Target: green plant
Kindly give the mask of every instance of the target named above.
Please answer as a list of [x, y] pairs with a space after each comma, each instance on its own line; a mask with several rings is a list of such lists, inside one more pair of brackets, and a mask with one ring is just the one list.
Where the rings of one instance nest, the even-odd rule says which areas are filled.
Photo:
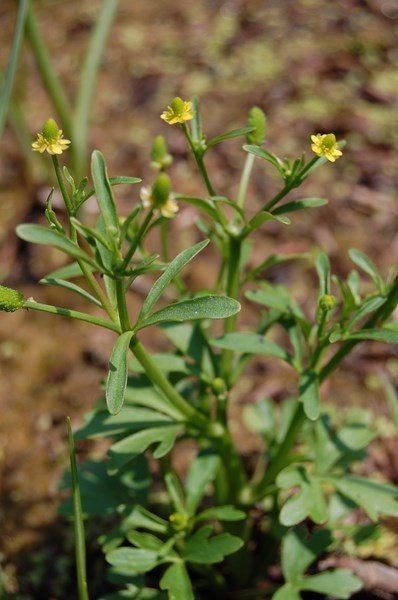
[[[104, 313], [101, 317], [84, 312], [43, 304], [2, 286], [0, 308], [8, 311], [25, 308], [78, 319], [113, 331], [117, 337], [110, 359], [105, 396], [88, 416], [76, 438], [110, 437], [109, 458], [83, 464], [79, 479], [85, 517], [116, 517], [100, 539], [112, 581], [125, 589], [106, 596], [106, 600], [129, 598], [167, 598], [172, 599], [256, 597], [274, 592], [274, 600], [301, 598], [301, 591], [311, 590], [347, 599], [362, 586], [360, 580], [346, 569], [308, 574], [309, 566], [338, 543], [337, 533], [346, 514], [361, 508], [373, 522], [382, 514], [398, 516], [397, 488], [357, 474], [356, 468], [375, 432], [358, 417], [335, 415], [321, 400], [320, 386], [356, 345], [365, 339], [397, 344], [398, 326], [391, 318], [398, 301], [398, 278], [380, 275], [370, 259], [358, 250], [350, 250], [351, 261], [373, 281], [364, 291], [358, 270], [353, 270], [345, 280], [332, 275], [328, 256], [320, 251], [314, 259], [319, 288], [312, 298], [313, 314], [304, 311], [288, 288], [264, 279], [269, 267], [306, 257], [272, 254], [254, 266], [250, 260], [258, 230], [271, 221], [289, 227], [291, 214], [326, 204], [325, 198], [285, 198], [320, 166], [341, 156], [343, 145], [332, 134], [312, 136], [314, 157], [307, 162], [304, 154], [292, 162], [265, 149], [266, 119], [259, 107], [250, 111], [247, 125], [209, 140], [203, 133], [198, 98], [188, 102], [176, 97], [161, 117], [167, 123], [180, 125], [203, 179], [207, 194], [193, 197], [174, 192], [167, 170], [172, 160], [163, 137], [156, 138], [152, 152], [152, 165], [160, 171], [151, 186], [142, 189], [129, 215], [119, 216], [112, 188], [119, 184], [138, 184], [137, 177], [109, 177], [104, 156], [96, 149], [91, 164], [92, 189], [87, 189], [88, 178], [75, 181], [69, 169], [60, 167], [58, 157], [68, 146], [54, 120], [48, 120], [33, 149], [50, 153], [69, 219], [64, 227], [51, 206], [51, 192], [46, 203], [48, 226], [23, 224], [16, 231], [24, 241], [56, 247], [70, 257], [72, 263], [42, 279], [42, 283], [59, 286], [79, 295]], [[236, 446], [231, 432], [229, 408], [232, 391], [238, 393], [240, 379], [255, 356], [281, 361], [296, 374], [297, 392], [279, 405], [265, 398], [245, 409], [245, 420], [265, 446], [253, 465], [246, 465]], [[204, 161], [208, 152], [222, 141], [244, 135], [246, 158], [236, 200], [217, 195]], [[205, 238], [169, 259], [167, 226], [184, 202], [199, 209], [198, 228]], [[246, 197], [255, 157], [270, 164], [281, 177], [281, 190], [257, 211]], [[214, 284], [192, 293], [181, 274], [207, 246], [218, 256], [218, 271]], [[82, 520], [72, 438], [70, 433], [80, 599], [86, 599]], [[170, 351], [160, 355], [150, 353], [141, 341], [141, 329], [158, 326], [170, 343]], [[126, 298], [139, 277], [155, 278], [149, 292], [132, 317]], [[261, 591], [260, 585], [280, 546], [285, 584]], [[194, 441], [196, 455], [183, 473], [176, 471], [174, 460], [183, 441]], [[257, 326], [242, 329], [236, 319], [242, 303], [257, 307]], [[79, 210], [94, 193], [100, 214], [94, 225], [79, 218]], [[161, 256], [152, 251], [147, 233], [159, 230]], [[214, 320], [223, 320], [223, 332], [218, 336], [213, 328]]]

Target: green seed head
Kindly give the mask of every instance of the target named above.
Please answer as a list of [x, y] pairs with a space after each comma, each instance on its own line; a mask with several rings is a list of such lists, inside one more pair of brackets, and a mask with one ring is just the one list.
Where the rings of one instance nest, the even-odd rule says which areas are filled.
[[266, 117], [264, 113], [261, 109], [257, 107], [253, 107], [249, 112], [247, 126], [250, 127], [255, 127], [255, 130], [247, 134], [247, 142], [250, 144], [262, 145], [266, 141], [267, 126], [267, 122]]
[[171, 155], [168, 152], [166, 142], [164, 136], [158, 135], [155, 139], [152, 147], [151, 156], [152, 161], [152, 166], [160, 170], [164, 169], [171, 165], [173, 160]]
[[170, 195], [171, 189], [171, 182], [169, 176], [165, 173], [160, 173], [157, 177], [153, 185], [152, 190], [152, 197], [154, 206], [158, 208], [164, 205], [168, 200]]
[[0, 285], [0, 310], [8, 312], [13, 312], [23, 307], [25, 300], [24, 296], [19, 291]]
[[184, 108], [184, 101], [179, 97], [175, 97], [171, 103], [171, 105], [170, 105], [172, 109], [175, 114], [181, 114]]
[[45, 140], [49, 141], [58, 139], [59, 131], [58, 126], [55, 120], [51, 118], [49, 118], [45, 123], [43, 127], [42, 134]]

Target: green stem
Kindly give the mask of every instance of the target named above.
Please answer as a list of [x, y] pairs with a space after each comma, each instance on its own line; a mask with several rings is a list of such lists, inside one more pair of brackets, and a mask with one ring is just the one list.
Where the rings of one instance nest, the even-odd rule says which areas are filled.
[[210, 181], [206, 168], [204, 164], [202, 151], [198, 152], [198, 151], [193, 141], [188, 128], [186, 124], [182, 123], [181, 125], [190, 147], [195, 157], [197, 164], [205, 183], [208, 192], [210, 196], [216, 196], [214, 189]]
[[115, 282], [116, 286], [116, 293], [118, 308], [120, 323], [122, 331], [130, 331], [131, 329], [128, 312], [126, 300], [126, 291], [124, 283], [124, 278], [116, 278]]
[[165, 395], [174, 407], [188, 420], [196, 427], [202, 431], [208, 433], [209, 423], [205, 416], [190, 405], [176, 390], [160, 370], [152, 359], [136, 336], [134, 336], [130, 343], [130, 348], [136, 358], [143, 367], [148, 377]]
[[87, 584], [86, 561], [86, 554], [85, 539], [84, 524], [80, 490], [77, 467], [74, 443], [70, 419], [71, 418], [67, 417], [67, 425], [69, 444], [73, 497], [74, 524], [75, 540], [75, 551], [79, 600], [89, 600]]
[[[64, 201], [68, 216], [69, 217], [73, 215], [73, 208], [71, 200], [66, 188], [63, 176], [57, 155], [52, 155], [52, 159], [59, 187]], [[70, 234], [72, 234], [73, 229], [70, 224]]]
[[111, 330], [120, 334], [120, 327], [113, 323], [97, 317], [84, 313], [70, 309], [50, 305], [39, 303], [33, 300], [26, 300], [23, 307], [27, 309], [31, 309], [48, 313], [67, 317], [79, 320]]
[[13, 82], [17, 66], [19, 52], [23, 36], [28, 8], [29, 8], [29, 0], [20, 0], [18, 10], [15, 27], [15, 31], [10, 51], [10, 54], [2, 86], [0, 92], [0, 137], [1, 139], [4, 127], [7, 115]]
[[265, 496], [267, 492], [267, 488], [274, 483], [276, 477], [279, 473], [288, 463], [290, 450], [296, 441], [298, 435], [306, 419], [302, 403], [298, 403], [295, 414], [293, 416], [289, 428], [283, 441], [278, 450], [276, 456], [272, 459], [263, 479], [258, 484], [254, 486], [252, 490], [248, 490], [248, 498], [246, 500], [250, 503], [259, 500]]
[[[240, 288], [240, 268], [241, 246], [241, 241], [233, 237], [229, 237], [229, 253], [227, 265], [228, 267], [226, 295], [238, 301]], [[231, 370], [234, 353], [233, 351], [224, 349], [221, 356], [220, 375], [229, 388], [230, 385], [232, 375]], [[224, 323], [224, 335], [234, 332], [236, 328], [237, 315], [232, 316], [227, 318]]]
[[84, 174], [86, 165], [88, 132], [92, 102], [95, 89], [95, 81], [98, 74], [105, 45], [111, 25], [118, 7], [118, 0], [108, 0], [102, 3], [102, 9], [99, 15], [91, 38], [90, 43], [81, 72], [79, 89], [77, 94], [75, 114], [73, 121], [73, 133], [72, 135], [74, 147], [74, 168], [77, 178]]
[[68, 99], [61, 84], [58, 79], [52, 66], [51, 60], [41, 34], [38, 28], [32, 7], [30, 6], [27, 13], [26, 20], [26, 33], [33, 51], [43, 82], [53, 101], [57, 112], [62, 123], [62, 129], [64, 129], [68, 138], [72, 133], [72, 110]]
[[285, 185], [284, 188], [273, 197], [259, 212], [264, 211], [269, 211], [283, 198], [290, 192], [292, 188], [291, 185]]
[[153, 210], [151, 209], [146, 216], [140, 228], [132, 242], [123, 260], [122, 266], [122, 270], [124, 270], [128, 267], [129, 263], [132, 258], [144, 235], [149, 225], [153, 215]]

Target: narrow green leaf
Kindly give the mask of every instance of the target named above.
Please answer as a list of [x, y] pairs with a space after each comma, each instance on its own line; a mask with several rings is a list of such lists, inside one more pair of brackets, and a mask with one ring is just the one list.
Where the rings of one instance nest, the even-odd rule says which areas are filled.
[[159, 277], [150, 290], [145, 301], [143, 303], [139, 319], [141, 321], [146, 318], [149, 313], [159, 299], [166, 288], [176, 276], [209, 242], [209, 240], [204, 240], [189, 248], [184, 250], [179, 254], [175, 258], [169, 265], [164, 273]]
[[222, 296], [201, 296], [199, 297], [169, 305], [157, 311], [145, 319], [140, 318], [136, 326], [137, 331], [148, 326], [164, 322], [179, 322], [203, 319], [223, 319], [235, 314], [240, 311], [240, 304], [234, 299]]
[[359, 578], [354, 575], [350, 569], [336, 569], [332, 571], [328, 571], [303, 578], [298, 584], [301, 590], [311, 591], [344, 600], [351, 598], [354, 593], [362, 589], [363, 583]]
[[162, 590], [167, 590], [168, 594], [168, 600], [195, 600], [191, 582], [186, 568], [184, 562], [176, 562], [169, 567], [165, 572], [162, 577], [159, 585]]
[[398, 344], [398, 332], [391, 329], [383, 328], [379, 329], [363, 329], [349, 334], [344, 336], [345, 340], [357, 339], [366, 340], [372, 340], [384, 342], [390, 344]]
[[125, 575], [133, 575], [137, 573], [146, 573], [159, 564], [158, 553], [155, 551], [129, 547], [120, 547], [110, 551], [106, 556], [106, 561], [110, 564], [117, 568], [117, 571]]
[[316, 420], [319, 416], [320, 408], [319, 379], [317, 373], [308, 369], [302, 373], [300, 377], [299, 388], [299, 400], [303, 403], [304, 411], [307, 417], [312, 420]]
[[222, 337], [210, 340], [210, 344], [220, 348], [232, 350], [239, 353], [259, 354], [271, 356], [282, 359], [289, 363], [291, 362], [291, 357], [287, 351], [274, 342], [259, 334], [250, 332], [237, 332], [228, 334]]
[[386, 298], [383, 296], [377, 296], [364, 301], [357, 311], [345, 327], [346, 330], [349, 331], [368, 314], [375, 311], [382, 305], [386, 302]]
[[142, 182], [141, 178], [126, 176], [111, 176], [110, 178], [109, 176], [109, 181], [112, 186], [116, 185], [125, 184], [134, 184]]
[[99, 207], [105, 224], [105, 228], [112, 227], [119, 229], [119, 224], [111, 185], [107, 173], [105, 160], [101, 152], [96, 149], [92, 154], [91, 169], [97, 201]]
[[215, 145], [227, 139], [229, 139], [250, 133], [254, 131], [256, 127], [245, 127], [243, 128], [238, 128], [230, 131], [224, 134], [222, 134], [212, 139], [206, 143], [207, 148], [210, 148]]
[[322, 206], [328, 203], [328, 200], [323, 198], [305, 198], [292, 201], [279, 206], [271, 212], [274, 215], [281, 215], [292, 212], [308, 208], [314, 208]]
[[367, 255], [360, 251], [356, 249], [350, 249], [348, 253], [352, 261], [370, 277], [378, 287], [382, 286], [382, 279], [375, 265], [372, 261]]
[[242, 236], [244, 237], [248, 236], [251, 232], [258, 228], [264, 223], [271, 220], [276, 221], [280, 223], [288, 226], [291, 222], [289, 218], [284, 216], [278, 216], [264, 210], [257, 213], [251, 220], [247, 226], [243, 229]]
[[210, 200], [189, 196], [181, 195], [177, 194], [176, 197], [177, 199], [192, 205], [200, 209], [211, 217], [212, 221], [219, 222], [219, 216], [216, 209], [215, 209]]
[[16, 231], [18, 236], [25, 241], [32, 243], [46, 245], [55, 247], [72, 257], [78, 260], [81, 260], [94, 267], [94, 269], [99, 270], [97, 263], [79, 247], [57, 231], [40, 225], [32, 224], [22, 224], [17, 226]]
[[186, 484], [187, 506], [188, 512], [190, 516], [194, 515], [206, 490], [207, 485], [214, 480], [220, 465], [220, 456], [210, 449], [202, 449], [195, 459], [190, 465], [188, 472]]
[[[79, 264], [75, 262], [73, 262], [50, 273], [46, 275], [45, 279], [70, 279], [78, 277], [82, 277], [83, 274]], [[90, 267], [89, 270], [93, 270]]]
[[283, 167], [282, 161], [275, 155], [256, 145], [243, 145], [243, 149], [249, 153], [254, 155], [267, 161], [274, 165], [280, 172]]
[[330, 264], [328, 256], [324, 252], [319, 252], [316, 258], [316, 267], [318, 275], [319, 281], [319, 293], [320, 297], [321, 297], [330, 293]]
[[123, 405], [128, 374], [127, 365], [127, 357], [129, 350], [129, 345], [134, 333], [133, 331], [126, 331], [119, 336], [116, 342], [111, 355], [109, 365], [109, 370], [106, 387], [106, 400], [109, 412], [115, 416], [120, 411]]
[[6, 120], [12, 89], [15, 73], [17, 68], [19, 51], [23, 38], [26, 18], [29, 6], [29, 0], [20, 0], [18, 10], [13, 38], [9, 57], [0, 92], [0, 138], [2, 137], [4, 126]]
[[138, 406], [133, 406], [124, 405], [124, 411], [112, 416], [109, 411], [103, 410], [95, 410], [85, 415], [85, 424], [77, 430], [76, 439], [91, 439], [99, 437], [110, 437], [118, 435], [122, 433], [137, 431], [163, 425], [172, 422], [170, 417], [149, 408]]
[[98, 306], [102, 307], [101, 301], [99, 301], [85, 290], [79, 286], [71, 282], [61, 279], [47, 277], [42, 279], [41, 279], [39, 283], [57, 286], [68, 290], [69, 291], [76, 293], [84, 298], [89, 301]]
[[223, 506], [220, 506], [208, 509], [202, 512], [196, 516], [195, 523], [204, 520], [212, 520], [216, 519], [222, 521], [237, 521], [242, 520], [246, 517], [246, 513], [242, 511], [237, 509], [231, 505], [227, 505]]
[[290, 295], [288, 291], [282, 286], [274, 286], [267, 284], [263, 284], [263, 289], [250, 290], [244, 294], [250, 300], [270, 308], [273, 308], [288, 316], [293, 316], [297, 321], [306, 335], [308, 335], [311, 328], [300, 307]]

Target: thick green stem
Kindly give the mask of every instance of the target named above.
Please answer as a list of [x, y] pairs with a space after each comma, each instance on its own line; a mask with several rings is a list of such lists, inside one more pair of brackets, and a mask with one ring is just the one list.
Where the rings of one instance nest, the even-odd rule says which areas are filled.
[[143, 367], [148, 377], [153, 383], [157, 387], [161, 390], [169, 401], [181, 414], [184, 417], [200, 430], [207, 433], [209, 428], [209, 422], [205, 416], [194, 408], [179, 394], [160, 370], [152, 359], [136, 336], [134, 336], [130, 343], [130, 348], [133, 353], [139, 362]]
[[272, 459], [264, 477], [253, 489], [248, 491], [248, 497], [247, 499], [249, 503], [259, 500], [266, 495], [267, 488], [274, 483], [276, 477], [283, 468], [288, 464], [289, 454], [292, 447], [296, 441], [299, 433], [306, 419], [302, 403], [299, 403], [291, 421], [289, 428], [283, 441], [277, 452], [276, 456]]
[[127, 331], [131, 330], [126, 300], [126, 291], [124, 283], [124, 278], [117, 278], [115, 282], [116, 284], [116, 296], [117, 300], [120, 323], [122, 331]]
[[[233, 237], [230, 237], [229, 242], [229, 255], [227, 264], [228, 268], [226, 292], [227, 296], [232, 298], [238, 300], [240, 288], [240, 268], [241, 246], [241, 241]], [[223, 349], [221, 357], [220, 375], [228, 387], [231, 380], [231, 369], [234, 352], [231, 350], [227, 350]], [[233, 315], [225, 320], [224, 329], [224, 334], [235, 332], [236, 327], [237, 315]]]
[[88, 132], [92, 102], [95, 91], [95, 82], [101, 63], [103, 52], [111, 25], [118, 7], [118, 0], [108, 0], [102, 4], [102, 9], [99, 15], [91, 38], [90, 43], [81, 72], [80, 83], [77, 96], [75, 113], [73, 121], [73, 135], [72, 133], [74, 156], [74, 170], [78, 180], [85, 172], [87, 156], [87, 148]]
[[39, 31], [33, 11], [32, 6], [30, 6], [26, 17], [26, 33], [30, 43], [43, 81], [54, 103], [57, 112], [59, 116], [67, 137], [70, 137], [72, 133], [72, 110], [68, 99], [53, 69], [50, 57], [46, 47], [43, 41], [43, 37]]

